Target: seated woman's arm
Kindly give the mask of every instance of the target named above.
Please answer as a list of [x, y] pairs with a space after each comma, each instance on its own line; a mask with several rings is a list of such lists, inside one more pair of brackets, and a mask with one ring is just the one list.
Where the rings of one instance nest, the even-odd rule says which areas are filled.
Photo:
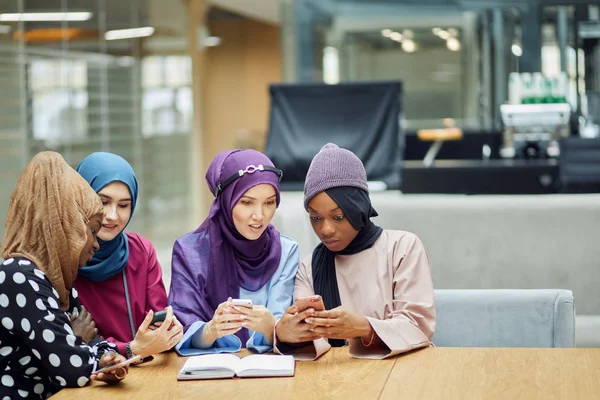
[[290, 241], [291, 243], [282, 242], [282, 248], [284, 255], [282, 271], [277, 280], [271, 287], [269, 291], [264, 312], [272, 315], [270, 325], [261, 331], [255, 331], [248, 341], [246, 347], [257, 352], [262, 353], [273, 350], [273, 343], [274, 331], [276, 323], [283, 315], [287, 308], [291, 306], [293, 298], [294, 282], [298, 267], [299, 260], [298, 247], [297, 243]]
[[100, 358], [107, 352], [114, 352], [114, 346], [102, 340], [94, 339], [88, 344], [84, 343], [81, 337], [75, 336], [68, 315], [59, 309], [59, 295], [39, 269], [15, 268], [9, 265], [3, 267], [6, 277], [0, 285], [0, 293], [6, 295], [12, 305], [5, 310], [6, 316], [2, 319], [3, 327], [22, 339], [23, 342], [40, 361], [51, 381], [59, 387], [81, 387], [87, 384], [92, 374], [97, 370]]
[[384, 320], [366, 317], [372, 328], [372, 335], [367, 337], [350, 339], [349, 347], [351, 355], [358, 358], [368, 358], [381, 359], [418, 348], [429, 346], [435, 329], [435, 315], [434, 292], [429, 258], [423, 245], [416, 235], [407, 235], [395, 244], [393, 260], [394, 271], [393, 282], [393, 308]]
[[[296, 359], [308, 361], [316, 359], [329, 350], [331, 347], [326, 339], [320, 338], [309, 331], [310, 326], [302, 321], [310, 315], [306, 311], [300, 312], [293, 306], [285, 312], [288, 314], [277, 323], [282, 325], [279, 330], [292, 331], [298, 334], [292, 339], [281, 338], [282, 331], [277, 337], [278, 330], [276, 325], [273, 348], [276, 353], [288, 355], [293, 355]], [[306, 265], [302, 262], [300, 262], [294, 285], [294, 299], [315, 295], [312, 283], [312, 279]], [[290, 326], [290, 329], [284, 329], [284, 324]]]
[[206, 332], [207, 325], [212, 320], [207, 320], [200, 315], [199, 305], [203, 303], [200, 298], [203, 294], [202, 284], [204, 280], [199, 272], [200, 266], [194, 265], [197, 260], [192, 260], [187, 256], [194, 253], [194, 249], [184, 248], [181, 242], [183, 238], [176, 241], [173, 247], [171, 288], [169, 294], [168, 302], [172, 307], [176, 317], [184, 326], [184, 336], [174, 348], [179, 354], [184, 356], [225, 352], [235, 352], [241, 350], [241, 341], [233, 334], [220, 337], [213, 336], [214, 326], [209, 326]]

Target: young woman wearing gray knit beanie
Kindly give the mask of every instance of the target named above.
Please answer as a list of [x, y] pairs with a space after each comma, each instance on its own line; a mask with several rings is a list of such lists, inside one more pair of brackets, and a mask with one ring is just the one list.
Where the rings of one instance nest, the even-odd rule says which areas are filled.
[[370, 218], [378, 215], [370, 201], [365, 169], [359, 158], [352, 152], [330, 143], [325, 145], [313, 159], [306, 178], [304, 190], [304, 205], [309, 214], [312, 227], [321, 241], [312, 254], [301, 263], [296, 277], [294, 298], [321, 295], [327, 311], [299, 310], [294, 306], [290, 307], [276, 326], [276, 352], [310, 355], [315, 359], [332, 347], [348, 344], [351, 356], [362, 358], [384, 358], [419, 348], [430, 346], [435, 327], [434, 294], [429, 256], [419, 238], [412, 233], [396, 230], [384, 230], [373, 223]]

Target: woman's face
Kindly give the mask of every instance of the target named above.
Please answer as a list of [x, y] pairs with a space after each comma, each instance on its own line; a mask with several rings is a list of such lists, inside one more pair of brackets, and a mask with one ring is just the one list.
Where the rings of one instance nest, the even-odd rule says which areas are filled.
[[101, 229], [102, 219], [102, 214], [97, 214], [91, 218], [87, 224], [86, 229], [86, 242], [80, 254], [79, 259], [79, 267], [86, 266], [87, 262], [91, 261], [94, 254], [99, 248], [99, 245], [97, 240], [97, 236]]
[[98, 193], [102, 200], [104, 215], [102, 222], [102, 228], [98, 236], [102, 241], [109, 241], [116, 237], [126, 226], [131, 216], [132, 202], [132, 197], [127, 186], [121, 182], [112, 182], [101, 189]]
[[265, 230], [271, 221], [276, 211], [276, 190], [269, 184], [260, 184], [250, 189], [241, 197], [233, 208], [232, 213], [232, 218], [237, 231], [245, 238], [249, 240], [257, 240]]
[[354, 239], [357, 236], [358, 232], [350, 223], [337, 203], [325, 192], [319, 192], [308, 204], [308, 208], [311, 224], [313, 229], [319, 238], [330, 251], [337, 252], [344, 250]]

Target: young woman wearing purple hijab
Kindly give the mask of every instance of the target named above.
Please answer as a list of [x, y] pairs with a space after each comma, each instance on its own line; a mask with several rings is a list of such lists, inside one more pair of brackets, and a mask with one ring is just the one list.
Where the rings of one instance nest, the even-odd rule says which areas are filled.
[[[186, 333], [175, 349], [181, 356], [238, 351], [243, 347], [259, 352], [271, 351], [275, 324], [292, 302], [294, 283], [299, 261], [297, 243], [278, 232], [270, 222], [280, 202], [279, 183], [282, 174], [265, 155], [253, 150], [233, 150], [219, 153], [212, 162], [206, 174], [207, 183], [215, 197], [208, 216], [196, 230], [181, 237], [174, 244], [172, 260], [172, 277], [169, 302]], [[250, 299], [254, 303], [252, 308], [233, 306], [231, 298]]]

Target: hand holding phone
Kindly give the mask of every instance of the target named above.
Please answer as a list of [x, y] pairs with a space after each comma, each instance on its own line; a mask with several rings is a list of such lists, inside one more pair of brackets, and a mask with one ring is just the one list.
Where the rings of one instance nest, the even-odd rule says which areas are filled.
[[136, 356], [130, 358], [116, 364], [113, 364], [100, 369], [93, 373], [97, 375], [101, 373], [107, 373], [120, 368], [123, 368], [130, 365], [131, 364], [139, 362], [143, 360], [143, 359], [140, 355], [136, 355]]
[[253, 303], [251, 299], [232, 299], [231, 303], [235, 306], [239, 306], [251, 308], [253, 307]]
[[312, 295], [314, 296], [303, 297], [296, 299], [296, 306], [299, 312], [301, 312], [309, 308], [313, 308], [316, 311], [325, 311], [325, 307], [321, 295]]
[[151, 323], [150, 321], [150, 326], [151, 326], [158, 322], [164, 322], [165, 318], [166, 318], [167, 312], [166, 310], [162, 310], [162, 311], [155, 312], [153, 316]]

